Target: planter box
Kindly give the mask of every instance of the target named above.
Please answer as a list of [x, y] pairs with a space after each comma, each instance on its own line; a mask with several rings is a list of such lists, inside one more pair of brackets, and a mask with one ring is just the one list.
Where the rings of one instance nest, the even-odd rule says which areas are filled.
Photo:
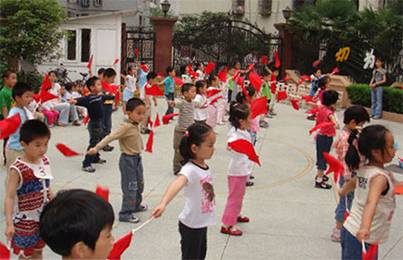
[[[403, 123], [403, 114], [394, 113], [386, 111], [383, 111], [382, 114], [382, 118], [385, 120], [387, 120], [395, 122]], [[368, 112], [369, 114], [371, 111], [371, 109], [366, 107], [365, 108]]]

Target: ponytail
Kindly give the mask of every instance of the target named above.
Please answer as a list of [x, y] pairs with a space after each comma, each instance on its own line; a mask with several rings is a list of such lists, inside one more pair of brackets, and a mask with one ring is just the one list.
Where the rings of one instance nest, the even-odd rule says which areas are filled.
[[356, 146], [354, 143], [355, 140], [358, 139], [358, 130], [354, 129], [350, 134], [348, 141], [349, 146], [345, 157], [345, 161], [350, 171], [353, 171], [358, 169], [359, 168], [360, 160], [360, 156]]

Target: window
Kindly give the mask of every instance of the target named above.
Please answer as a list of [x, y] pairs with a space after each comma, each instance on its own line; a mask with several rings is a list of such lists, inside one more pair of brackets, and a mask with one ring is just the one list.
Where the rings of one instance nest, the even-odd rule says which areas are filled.
[[84, 8], [86, 8], [90, 7], [90, 0], [80, 0], [80, 6]]
[[76, 60], [76, 46], [77, 34], [75, 30], [67, 30], [67, 50], [66, 57], [67, 55], [67, 60]]
[[259, 0], [259, 14], [263, 16], [269, 16], [271, 15], [272, 5], [272, 0]]
[[101, 0], [93, 0], [93, 5], [96, 7], [102, 7], [103, 3], [103, 1]]
[[81, 32], [81, 62], [87, 62], [89, 61], [90, 53], [90, 47], [91, 41], [90, 43], [91, 35], [91, 29], [82, 29]]

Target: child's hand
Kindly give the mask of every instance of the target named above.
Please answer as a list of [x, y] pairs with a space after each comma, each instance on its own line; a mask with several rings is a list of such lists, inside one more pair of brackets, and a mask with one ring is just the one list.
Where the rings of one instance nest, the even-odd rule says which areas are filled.
[[175, 101], [169, 100], [168, 103], [169, 106], [171, 107], [175, 107]]
[[87, 152], [88, 155], [96, 155], [98, 152], [96, 148], [90, 148]]
[[6, 238], [9, 242], [11, 240], [15, 232], [15, 229], [13, 224], [8, 224], [10, 225], [7, 225], [5, 233]]
[[70, 99], [68, 102], [69, 104], [73, 104], [72, 105], [77, 103], [78, 102], [74, 99]]
[[360, 228], [360, 230], [358, 231], [356, 236], [359, 241], [363, 241], [364, 239], [364, 241], [368, 239], [370, 234], [369, 230], [365, 228]]
[[157, 218], [161, 216], [165, 210], [165, 205], [161, 204], [157, 206], [152, 213], [152, 217]]

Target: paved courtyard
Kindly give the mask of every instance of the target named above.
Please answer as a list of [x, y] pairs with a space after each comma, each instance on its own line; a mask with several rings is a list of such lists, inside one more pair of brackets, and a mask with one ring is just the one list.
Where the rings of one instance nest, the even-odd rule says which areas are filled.
[[[270, 120], [270, 128], [261, 130], [258, 137], [257, 150], [263, 166], [254, 168], [255, 186], [248, 189], [244, 202], [243, 213], [251, 218], [251, 223], [239, 226], [244, 232], [243, 237], [230, 237], [219, 233], [220, 219], [225, 203], [227, 187], [226, 172], [229, 158], [225, 148], [228, 126], [219, 126], [215, 129], [218, 135], [214, 157], [208, 163], [213, 173], [217, 208], [217, 225], [209, 228], [207, 259], [340, 259], [340, 245], [330, 240], [330, 234], [334, 224], [334, 211], [337, 199], [335, 190], [321, 190], [313, 188], [313, 179], [315, 168], [313, 138], [308, 135], [308, 130], [314, 123], [305, 119], [304, 111], [294, 111], [290, 106], [279, 104], [277, 108], [278, 117]], [[80, 188], [94, 190], [97, 184], [108, 186], [111, 193], [109, 198], [117, 215], [121, 203], [120, 176], [118, 169], [119, 148], [117, 142], [113, 143], [115, 150], [111, 153], [103, 153], [102, 157], [108, 161], [106, 165], [96, 165], [97, 171], [92, 174], [81, 172], [81, 157], [65, 158], [55, 148], [55, 143], [62, 142], [76, 150], [83, 151], [88, 144], [88, 134], [85, 127], [52, 128], [52, 136], [48, 151], [54, 176], [53, 190]], [[179, 234], [177, 230], [177, 217], [183, 206], [183, 198], [180, 193], [171, 203], [162, 217], [153, 221], [135, 234], [131, 246], [123, 256], [123, 259], [180, 259]], [[158, 127], [154, 140], [154, 153], [143, 153], [145, 182], [144, 202], [152, 209], [158, 204], [167, 186], [174, 178], [171, 172], [172, 150], [173, 123]], [[403, 198], [399, 196], [389, 241], [380, 247], [380, 259], [403, 259]], [[381, 120], [376, 122], [384, 125], [393, 131], [396, 140], [403, 145], [403, 124], [395, 123]], [[113, 231], [116, 239], [137, 226], [116, 221]], [[113, 114], [113, 123], [116, 127], [122, 119], [122, 113], [119, 111]], [[60, 259], [46, 247], [44, 259]], [[0, 216], [1, 241], [4, 241], [4, 215]], [[143, 222], [149, 217], [150, 211], [139, 215]], [[161, 99], [160, 104], [160, 114], [164, 113], [165, 105]], [[0, 189], [0, 198], [3, 204], [4, 196], [4, 189]], [[4, 183], [4, 168], [0, 177], [0, 183]], [[402, 172], [396, 174], [398, 179], [403, 180]], [[342, 119], [341, 110], [338, 117]], [[403, 155], [401, 150], [396, 154]]]

